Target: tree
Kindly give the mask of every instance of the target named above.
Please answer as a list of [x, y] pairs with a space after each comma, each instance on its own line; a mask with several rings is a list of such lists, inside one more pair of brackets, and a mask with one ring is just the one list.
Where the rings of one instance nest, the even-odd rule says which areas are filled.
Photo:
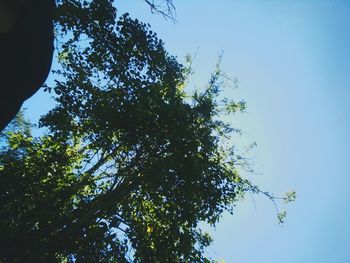
[[[220, 92], [224, 85], [223, 80], [224, 76], [218, 65], [204, 90], [190, 93], [185, 90], [187, 77], [191, 72], [190, 67], [179, 64], [175, 58], [167, 53], [162, 42], [147, 25], [125, 14], [116, 20], [116, 11], [110, 0], [93, 1], [58, 1], [59, 18], [56, 22], [57, 31], [61, 33], [57, 47], [59, 51], [60, 68], [55, 69], [56, 78], [55, 86], [46, 88], [55, 92], [56, 106], [40, 120], [40, 124], [47, 132], [39, 137], [32, 137], [28, 128], [6, 131], [0, 155], [0, 241], [0, 254], [5, 262], [210, 262], [203, 250], [212, 243], [211, 237], [200, 229], [199, 222], [205, 222], [215, 226], [224, 211], [233, 212], [234, 204], [247, 192], [261, 192], [255, 185], [240, 176], [238, 169], [243, 157], [235, 155], [234, 146], [229, 144], [230, 135], [238, 130], [220, 119], [220, 115], [244, 110], [245, 103], [221, 98]], [[22, 127], [25, 122], [17, 122], [17, 127]], [[274, 196], [264, 193], [273, 200]]]

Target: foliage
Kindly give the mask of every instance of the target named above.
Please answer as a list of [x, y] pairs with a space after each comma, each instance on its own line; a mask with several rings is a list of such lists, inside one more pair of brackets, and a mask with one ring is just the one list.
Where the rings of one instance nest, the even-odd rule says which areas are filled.
[[41, 119], [40, 126], [47, 128], [47, 134], [34, 138], [27, 129], [14, 129], [6, 133], [5, 144], [0, 153], [0, 241], [3, 245], [0, 249], [3, 262], [210, 262], [203, 251], [212, 241], [211, 237], [200, 229], [198, 222], [205, 222], [215, 226], [224, 211], [233, 212], [235, 202], [246, 192], [261, 192], [258, 188], [239, 175], [238, 169], [241, 159], [236, 157], [229, 138], [236, 130], [219, 118], [223, 114], [245, 109], [245, 103], [219, 98], [223, 85], [223, 75], [218, 64], [205, 90], [188, 93], [184, 88], [190, 68], [179, 64], [175, 58], [167, 53], [163, 43], [147, 25], [131, 18], [126, 13], [116, 20], [116, 11], [111, 0], [86, 1], [58, 1], [58, 18], [56, 22], [60, 67], [55, 69], [56, 79], [54, 87], [47, 87], [55, 92], [56, 106]]

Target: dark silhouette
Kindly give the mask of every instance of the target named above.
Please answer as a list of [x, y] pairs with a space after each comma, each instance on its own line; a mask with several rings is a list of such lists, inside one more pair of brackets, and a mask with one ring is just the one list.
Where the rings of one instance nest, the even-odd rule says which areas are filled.
[[0, 105], [0, 131], [3, 130], [18, 112], [23, 102], [30, 97], [42, 86], [46, 79], [51, 66], [53, 51], [53, 41], [54, 37], [53, 30], [53, 15], [55, 4], [55, 0], [37, 0], [33, 1], [27, 0], [0, 0]]

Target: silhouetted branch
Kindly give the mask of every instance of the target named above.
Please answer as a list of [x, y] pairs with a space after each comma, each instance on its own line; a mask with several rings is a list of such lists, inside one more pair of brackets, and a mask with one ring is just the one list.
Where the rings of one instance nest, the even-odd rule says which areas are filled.
[[150, 7], [151, 8], [151, 12], [155, 12], [160, 14], [164, 16], [164, 18], [169, 19], [174, 22], [176, 22], [176, 9], [174, 5], [172, 0], [164, 0], [160, 2], [162, 3], [157, 3], [157, 1], [153, 0], [144, 0]]

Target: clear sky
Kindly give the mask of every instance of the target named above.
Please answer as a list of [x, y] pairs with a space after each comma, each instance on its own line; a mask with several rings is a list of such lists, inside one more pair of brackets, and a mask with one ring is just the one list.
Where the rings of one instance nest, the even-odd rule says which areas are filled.
[[[228, 95], [247, 100], [247, 113], [233, 119], [233, 123], [244, 130], [245, 134], [239, 140], [246, 142], [257, 141], [258, 147], [254, 154], [255, 169], [259, 173], [252, 178], [262, 188], [277, 194], [293, 189], [297, 191], [298, 200], [287, 207], [288, 216], [282, 227], [276, 223], [276, 214], [271, 202], [263, 198], [247, 196], [246, 200], [237, 204], [236, 213], [232, 216], [225, 215], [213, 233], [215, 241], [208, 253], [215, 258], [237, 263], [330, 263], [350, 263], [350, 123], [349, 119], [350, 109], [350, 1], [309, 1], [191, 0], [173, 0], [177, 10], [177, 23], [166, 21], [160, 16], [152, 15], [141, 0], [117, 1], [120, 12], [128, 11], [131, 15], [151, 24], [153, 30], [165, 41], [167, 49], [180, 60], [188, 53], [198, 53], [194, 65], [196, 74], [192, 85], [200, 87], [207, 81], [220, 51], [224, 50], [223, 67], [227, 74], [239, 79], [239, 87]], [[46, 94], [40, 92], [25, 103], [28, 116], [35, 120], [51, 106]]]

